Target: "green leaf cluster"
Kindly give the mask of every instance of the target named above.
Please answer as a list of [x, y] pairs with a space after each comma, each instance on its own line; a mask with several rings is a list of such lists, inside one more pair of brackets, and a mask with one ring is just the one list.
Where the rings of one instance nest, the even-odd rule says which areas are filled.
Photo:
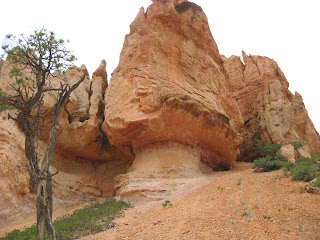
[[25, 79], [22, 72], [27, 71], [31, 79], [36, 82], [40, 81], [50, 73], [57, 70], [62, 72], [71, 66], [76, 59], [72, 52], [68, 49], [67, 45], [70, 41], [65, 41], [57, 38], [54, 32], [43, 29], [33, 31], [33, 34], [26, 36], [22, 34], [18, 37], [14, 36], [10, 34], [6, 36], [7, 40], [7, 44], [2, 46], [4, 53], [3, 57], [15, 66], [10, 73], [10, 76], [14, 78], [17, 84], [21, 84]]
[[164, 200], [166, 201], [162, 203], [162, 206], [165, 208], [168, 206], [172, 207], [173, 206], [171, 202], [169, 201], [171, 200]]
[[267, 157], [259, 158], [255, 160], [254, 159], [254, 163], [253, 168], [256, 169], [260, 169], [263, 171], [270, 171], [277, 170], [283, 167], [284, 163], [284, 161], [280, 159], [284, 159], [282, 157], [278, 158], [273, 158], [269, 156]]
[[291, 144], [294, 148], [295, 151], [297, 151], [297, 150], [305, 145], [305, 143], [300, 141], [301, 140], [297, 140], [297, 141], [291, 143]]
[[0, 112], [5, 111], [3, 110], [8, 110], [15, 109], [10, 105], [6, 104], [7, 95], [4, 92], [3, 94], [1, 87], [0, 89]]

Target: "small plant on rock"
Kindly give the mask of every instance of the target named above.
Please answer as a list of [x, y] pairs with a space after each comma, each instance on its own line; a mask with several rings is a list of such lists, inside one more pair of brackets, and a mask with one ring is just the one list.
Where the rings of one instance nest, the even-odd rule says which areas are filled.
[[166, 200], [163, 204], [162, 202], [162, 206], [165, 208], [168, 206], [172, 207], [173, 206], [170, 201], [171, 200]]
[[301, 140], [297, 140], [297, 141], [291, 143], [291, 144], [294, 148], [295, 151], [297, 151], [297, 150], [305, 145], [305, 143], [300, 141]]

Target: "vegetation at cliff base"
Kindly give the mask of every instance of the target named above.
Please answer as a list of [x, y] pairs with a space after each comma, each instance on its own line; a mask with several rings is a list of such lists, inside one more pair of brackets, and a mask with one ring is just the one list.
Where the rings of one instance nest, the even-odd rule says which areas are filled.
[[292, 180], [302, 180], [306, 182], [310, 181], [316, 178], [317, 176], [317, 172], [319, 169], [318, 163], [319, 157], [320, 156], [315, 155], [311, 158], [301, 157], [297, 159], [290, 171], [292, 174]]
[[279, 144], [273, 144], [260, 140], [256, 142], [256, 147], [260, 152], [262, 156], [262, 157], [255, 160], [254, 159], [254, 163], [253, 168], [257, 170], [264, 171], [270, 171], [277, 170], [283, 167], [285, 159], [283, 155], [278, 154], [277, 156], [277, 153], [283, 145]]
[[[132, 207], [129, 203], [122, 201], [118, 201], [113, 198], [107, 198], [104, 202], [100, 203], [96, 202], [81, 209], [76, 210], [70, 215], [60, 218], [53, 222], [54, 227], [56, 231], [56, 239], [64, 240], [71, 239], [77, 239], [84, 236], [97, 233], [109, 228], [115, 227], [112, 222], [115, 218], [123, 214], [122, 210]], [[7, 234], [4, 238], [0, 238], [0, 240], [20, 240], [41, 239], [37, 234], [37, 229], [36, 224], [32, 226], [23, 230], [24, 231], [15, 230]], [[44, 238], [47, 239], [52, 239], [50, 238]]]
[[[283, 175], [287, 175], [290, 171], [292, 181], [293, 180], [302, 180], [308, 182], [316, 178], [317, 178], [317, 173], [319, 170], [319, 164], [320, 156], [314, 155], [310, 158], [301, 156], [294, 162], [288, 162], [283, 155], [277, 153], [283, 145], [279, 144], [273, 144], [263, 141], [259, 141], [256, 143], [256, 147], [260, 152], [263, 157], [254, 160], [253, 168], [260, 171], [270, 171], [277, 170], [283, 168]], [[298, 140], [292, 143], [291, 144], [296, 151], [306, 144]], [[312, 184], [317, 185], [320, 180], [317, 180]]]

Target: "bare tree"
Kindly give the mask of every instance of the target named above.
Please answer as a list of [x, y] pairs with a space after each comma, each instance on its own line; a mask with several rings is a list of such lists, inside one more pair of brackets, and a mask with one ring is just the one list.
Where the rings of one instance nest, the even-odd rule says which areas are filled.
[[[17, 112], [15, 116], [8, 114], [8, 118], [15, 120], [20, 129], [24, 132], [26, 137], [25, 144], [25, 150], [26, 166], [30, 174], [31, 183], [37, 195], [37, 226], [39, 237], [45, 237], [50, 235], [55, 239], [55, 230], [52, 224], [53, 203], [52, 198], [52, 177], [59, 172], [52, 174], [49, 169], [56, 144], [59, 127], [59, 119], [61, 110], [66, 109], [66, 105], [69, 101], [70, 94], [76, 89], [85, 78], [87, 70], [81, 79], [75, 84], [70, 86], [62, 81], [59, 87], [53, 87], [50, 81], [53, 72], [59, 70], [63, 76], [64, 71], [73, 64], [75, 57], [67, 47], [65, 41], [61, 39], [56, 39], [55, 34], [44, 29], [33, 31], [35, 32], [29, 36], [20, 35], [20, 38], [10, 35], [6, 36], [8, 44], [2, 47], [4, 51], [6, 59], [13, 66], [10, 72], [10, 77], [15, 81], [10, 85], [13, 90], [14, 94], [4, 94], [0, 88], [0, 110], [15, 108]], [[46, 111], [43, 106], [45, 94], [50, 91], [54, 91], [57, 96], [52, 115], [52, 124], [50, 130], [50, 134], [44, 156], [41, 155], [37, 146], [37, 138], [43, 129]]]

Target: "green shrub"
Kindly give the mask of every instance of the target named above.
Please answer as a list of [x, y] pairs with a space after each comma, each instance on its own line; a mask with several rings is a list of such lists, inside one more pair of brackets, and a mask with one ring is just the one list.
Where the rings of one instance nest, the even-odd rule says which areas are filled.
[[320, 164], [319, 162], [320, 160], [320, 155], [318, 155], [314, 154], [313, 156], [312, 154], [311, 160], [319, 164]]
[[320, 188], [320, 173], [319, 173], [316, 180], [310, 183], [309, 185], [312, 187], [316, 187]]
[[302, 156], [298, 158], [295, 163], [298, 165], [304, 165], [308, 166], [312, 165], [317, 164], [317, 160], [314, 158], [302, 157]]
[[255, 160], [254, 159], [254, 163], [253, 168], [256, 169], [260, 169], [263, 171], [271, 171], [281, 169], [284, 163], [282, 160], [276, 159], [273, 158], [269, 156], [269, 157], [260, 158]]
[[[56, 234], [56, 238], [60, 240], [71, 239], [76, 239], [81, 237], [87, 235], [100, 232], [105, 229], [113, 226], [112, 221], [114, 218], [122, 214], [122, 210], [131, 207], [130, 204], [123, 201], [118, 201], [113, 198], [108, 198], [102, 203], [94, 203], [81, 209], [75, 210], [71, 215], [60, 218], [56, 220], [53, 224], [55, 228]], [[7, 234], [4, 238], [0, 238], [2, 240], [27, 240], [32, 239], [37, 240], [41, 239], [37, 236], [36, 225], [31, 226], [33, 227], [25, 228], [23, 231], [15, 230]]]
[[287, 172], [291, 172], [291, 171], [296, 165], [295, 163], [291, 162], [284, 162], [283, 165], [283, 169], [282, 167], [283, 173], [284, 177], [285, 176], [289, 173]]
[[292, 174], [292, 180], [303, 180], [307, 182], [313, 180], [315, 177], [316, 179], [316, 173], [319, 169], [317, 162], [318, 161], [314, 158], [311, 158], [301, 157], [296, 160], [295, 167], [290, 170]]
[[262, 140], [258, 140], [255, 145], [255, 146], [259, 151], [261, 153], [262, 157], [266, 157], [268, 156], [272, 157], [276, 157], [276, 153], [279, 151], [282, 146], [282, 144], [273, 144], [266, 142]]
[[291, 143], [291, 144], [294, 148], [295, 151], [297, 151], [297, 150], [305, 145], [305, 143], [300, 141], [301, 140], [297, 140], [297, 141]]
[[284, 156], [279, 154], [279, 155], [276, 154], [280, 149], [283, 146], [280, 144], [273, 144], [260, 140], [255, 144], [262, 156], [262, 158], [255, 159], [254, 162], [253, 168], [258, 170], [265, 171], [271, 171], [280, 169], [283, 165], [285, 160]]

